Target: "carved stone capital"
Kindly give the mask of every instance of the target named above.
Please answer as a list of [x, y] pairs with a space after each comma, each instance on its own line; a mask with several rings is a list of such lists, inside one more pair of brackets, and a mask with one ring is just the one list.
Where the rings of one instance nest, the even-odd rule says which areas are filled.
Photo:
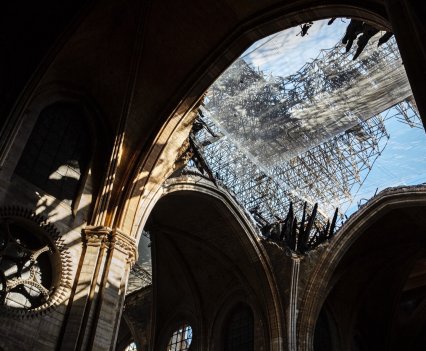
[[108, 227], [102, 226], [87, 226], [82, 232], [83, 242], [88, 246], [102, 247], [106, 247], [111, 250], [115, 249], [127, 255], [127, 259], [130, 264], [136, 262], [138, 254], [136, 242], [134, 238], [124, 233], [117, 228], [112, 229]]
[[138, 253], [136, 240], [132, 237], [124, 233], [116, 227], [112, 232], [111, 242], [111, 246], [127, 255], [129, 264], [132, 264], [136, 262], [138, 257]]
[[83, 242], [88, 246], [109, 246], [112, 229], [108, 227], [102, 226], [88, 226], [82, 230], [82, 234]]

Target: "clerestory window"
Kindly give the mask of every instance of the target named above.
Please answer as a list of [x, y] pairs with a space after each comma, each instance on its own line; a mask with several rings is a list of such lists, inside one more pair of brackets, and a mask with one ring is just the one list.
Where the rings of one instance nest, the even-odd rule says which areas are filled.
[[182, 323], [173, 333], [168, 343], [167, 347], [167, 351], [184, 351], [189, 350], [190, 346], [192, 342], [193, 335], [192, 328], [189, 324]]
[[91, 146], [89, 129], [85, 114], [80, 107], [74, 104], [61, 102], [46, 107], [40, 114], [27, 143], [17, 166], [15, 173], [49, 194], [60, 200], [70, 203], [74, 200], [80, 189], [81, 180], [88, 168], [91, 155]]

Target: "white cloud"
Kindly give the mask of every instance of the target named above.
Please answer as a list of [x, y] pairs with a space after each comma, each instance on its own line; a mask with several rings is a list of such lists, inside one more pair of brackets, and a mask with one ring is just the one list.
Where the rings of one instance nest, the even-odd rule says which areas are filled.
[[328, 20], [315, 21], [305, 37], [300, 36], [300, 27], [295, 27], [278, 33], [265, 38], [253, 44], [242, 56], [246, 61], [267, 74], [272, 74], [278, 76], [287, 76], [295, 73], [306, 63], [311, 61], [317, 57], [322, 49], [328, 49], [334, 46], [343, 37], [347, 24], [338, 19], [330, 26], [327, 25]]

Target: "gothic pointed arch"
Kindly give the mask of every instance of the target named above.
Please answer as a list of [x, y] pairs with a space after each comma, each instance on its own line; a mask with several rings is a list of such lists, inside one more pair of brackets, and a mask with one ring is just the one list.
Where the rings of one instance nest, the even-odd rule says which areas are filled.
[[[333, 240], [327, 245], [320, 247], [316, 254], [318, 259], [310, 272], [300, 306], [299, 317], [297, 321], [299, 345], [301, 350], [311, 349], [314, 344], [315, 327], [321, 328], [320, 324], [324, 322], [324, 306], [329, 310], [333, 310], [338, 331], [334, 329], [334, 338], [338, 334], [338, 344], [341, 348], [386, 345], [397, 344], [401, 329], [391, 329], [401, 323], [399, 309], [415, 291], [411, 276], [420, 275], [416, 270], [416, 263], [419, 268], [424, 260], [424, 248], [426, 240], [424, 236], [424, 224], [409, 220], [425, 210], [426, 202], [424, 186], [388, 188], [371, 200], [348, 220]], [[414, 286], [421, 287], [426, 283], [421, 278]], [[369, 325], [375, 321], [374, 328]]]
[[387, 19], [384, 9], [375, 8], [369, 4], [357, 7], [345, 5], [337, 5], [333, 2], [326, 3], [314, 4], [301, 8], [294, 4], [286, 6], [282, 5], [274, 6], [245, 19], [235, 28], [227, 33], [226, 38], [203, 62], [196, 71], [187, 78], [186, 88], [179, 91], [175, 104], [166, 107], [159, 118], [162, 122], [158, 124], [149, 141], [149, 146], [138, 155], [132, 155], [132, 169], [127, 170], [128, 179], [123, 186], [125, 190], [122, 194], [121, 202], [122, 206], [114, 220], [117, 226], [137, 237], [137, 229], [140, 223], [145, 223], [153, 206], [151, 202], [160, 186], [173, 171], [173, 167], [180, 149], [188, 135], [198, 107], [206, 90], [231, 63], [237, 59], [239, 55], [255, 41], [274, 33], [310, 21], [333, 17], [349, 17], [363, 20], [374, 24], [378, 27], [388, 30], [391, 26]]

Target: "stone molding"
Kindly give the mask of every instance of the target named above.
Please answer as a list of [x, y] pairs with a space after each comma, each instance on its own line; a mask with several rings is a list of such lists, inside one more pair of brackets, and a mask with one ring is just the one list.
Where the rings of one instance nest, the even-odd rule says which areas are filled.
[[137, 245], [136, 240], [132, 237], [126, 234], [117, 228], [115, 228], [111, 234], [111, 246], [120, 251], [127, 254], [127, 261], [132, 265], [137, 261], [138, 255]]
[[112, 229], [107, 227], [101, 226], [86, 226], [82, 231], [82, 239], [86, 246], [105, 247], [109, 247], [110, 236]]
[[108, 227], [102, 226], [88, 226], [82, 230], [82, 234], [83, 242], [88, 246], [107, 248], [111, 250], [116, 249], [128, 256], [126, 261], [132, 265], [136, 262], [138, 255], [136, 240], [117, 228], [112, 229]]

